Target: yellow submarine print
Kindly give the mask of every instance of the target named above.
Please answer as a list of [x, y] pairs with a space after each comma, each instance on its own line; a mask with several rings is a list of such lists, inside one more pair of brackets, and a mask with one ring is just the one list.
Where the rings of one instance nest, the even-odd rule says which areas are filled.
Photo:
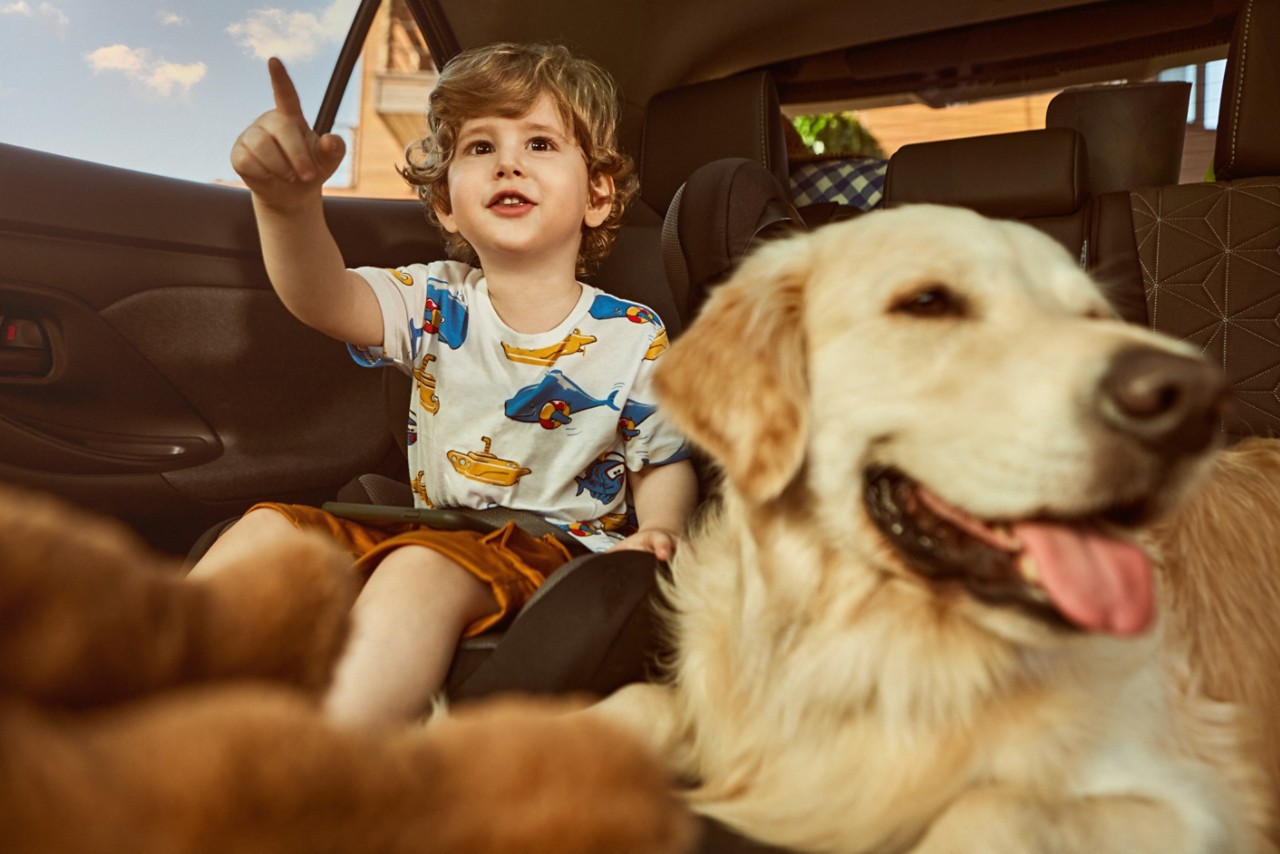
[[411, 484], [411, 488], [414, 493], [422, 502], [427, 509], [434, 509], [435, 505], [430, 499], [426, 490], [424, 482], [425, 478], [425, 472], [420, 469]]
[[669, 344], [669, 340], [666, 329], [662, 328], [655, 337], [645, 354], [644, 360], [654, 360], [658, 358], [660, 354], [668, 348]]
[[438, 413], [440, 406], [440, 400], [435, 393], [436, 381], [435, 376], [425, 370], [426, 365], [435, 360], [435, 355], [425, 354], [422, 362], [413, 372], [413, 376], [418, 386], [420, 404], [424, 410], [432, 414]]
[[627, 514], [623, 513], [616, 513], [614, 514], [607, 514], [599, 518], [599, 522], [603, 531], [614, 531], [621, 530], [627, 526]]
[[485, 449], [479, 452], [473, 451], [464, 453], [454, 450], [447, 451], [446, 456], [458, 474], [469, 479], [497, 486], [514, 486], [521, 476], [531, 473], [530, 469], [521, 466], [515, 461], [501, 459], [490, 453], [491, 438], [486, 436], [481, 438]]
[[576, 328], [560, 342], [546, 347], [525, 349], [502, 343], [504, 354], [509, 361], [525, 364], [548, 366], [554, 365], [560, 356], [586, 352], [584, 348], [598, 340], [595, 336], [581, 334], [580, 330]]
[[407, 287], [412, 287], [414, 283], [412, 276], [400, 270], [390, 268], [386, 268], [388, 272], [392, 275], [403, 285]]

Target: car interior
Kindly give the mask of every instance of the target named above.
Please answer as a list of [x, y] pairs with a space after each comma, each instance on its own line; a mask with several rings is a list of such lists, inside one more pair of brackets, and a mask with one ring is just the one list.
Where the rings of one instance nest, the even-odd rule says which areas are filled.
[[[610, 258], [591, 283], [654, 308], [677, 338], [708, 293], [757, 242], [883, 207], [923, 202], [963, 206], [987, 215], [1026, 221], [1059, 241], [1103, 284], [1122, 317], [1196, 344], [1227, 372], [1235, 404], [1222, 425], [1228, 441], [1280, 428], [1280, 253], [1280, 2], [1276, 0], [1140, 0], [1124, 3], [1041, 0], [867, 4], [720, 2], [654, 9], [647, 3], [607, 4], [607, 13], [579, 0], [549, 4], [407, 0], [438, 63], [467, 46], [498, 40], [553, 40], [584, 46], [615, 75], [624, 93], [623, 141], [639, 164], [641, 192]], [[412, 503], [403, 472], [408, 377], [357, 367], [342, 347], [295, 321], [275, 297], [263, 270], [248, 192], [240, 188], [184, 182], [0, 144], [0, 477], [122, 519], [162, 551], [185, 556], [255, 501]], [[460, 651], [447, 687], [457, 699], [507, 690], [605, 692], [648, 674], [656, 646], [649, 604], [657, 567], [646, 555], [580, 557], [550, 580], [506, 632], [469, 641]], [[1062, 89], [1049, 105], [1043, 129], [905, 145], [872, 170], [876, 196], [858, 205], [794, 193], [785, 110], [796, 104], [867, 101], [901, 95], [936, 104], [1038, 88]], [[349, 265], [388, 265], [446, 257], [416, 201], [330, 198], [325, 211]], [[1151, 80], [1160, 62], [1223, 57], [1227, 65], [1210, 181], [1179, 183], [1189, 84]], [[721, 828], [709, 827], [702, 851], [768, 851]], [[345, 49], [321, 114], [330, 113], [355, 61]], [[358, 12], [348, 45], [362, 42], [375, 1]]]

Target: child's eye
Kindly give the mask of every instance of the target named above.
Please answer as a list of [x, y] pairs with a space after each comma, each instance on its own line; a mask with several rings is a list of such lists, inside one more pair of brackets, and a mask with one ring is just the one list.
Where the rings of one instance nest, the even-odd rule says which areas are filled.
[[555, 146], [552, 140], [541, 137], [530, 139], [528, 145], [531, 150], [541, 152], [551, 151], [555, 150]]
[[465, 153], [475, 155], [485, 155], [493, 152], [493, 147], [490, 142], [483, 140], [478, 140], [470, 143], [464, 149]]

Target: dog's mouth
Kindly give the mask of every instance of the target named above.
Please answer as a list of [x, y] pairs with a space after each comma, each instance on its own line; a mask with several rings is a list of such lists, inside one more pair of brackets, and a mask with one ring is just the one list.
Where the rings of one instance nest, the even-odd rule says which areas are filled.
[[1106, 532], [1136, 523], [1149, 514], [1142, 504], [1116, 506], [1080, 519], [1034, 519], [982, 520], [944, 501], [938, 495], [895, 469], [876, 467], [864, 472], [864, 498], [870, 517], [910, 570], [938, 589], [962, 589], [984, 603], [1018, 608], [1043, 622], [1063, 628], [1131, 635], [1145, 631], [1154, 617], [1154, 583], [1150, 559], [1140, 547]]

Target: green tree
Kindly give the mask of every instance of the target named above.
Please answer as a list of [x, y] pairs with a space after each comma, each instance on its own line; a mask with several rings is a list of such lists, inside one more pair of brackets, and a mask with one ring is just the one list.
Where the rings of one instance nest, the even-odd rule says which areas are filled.
[[807, 148], [815, 154], [828, 157], [838, 156], [857, 157], [884, 157], [883, 149], [873, 135], [860, 124], [855, 113], [851, 111], [797, 116], [791, 120]]

